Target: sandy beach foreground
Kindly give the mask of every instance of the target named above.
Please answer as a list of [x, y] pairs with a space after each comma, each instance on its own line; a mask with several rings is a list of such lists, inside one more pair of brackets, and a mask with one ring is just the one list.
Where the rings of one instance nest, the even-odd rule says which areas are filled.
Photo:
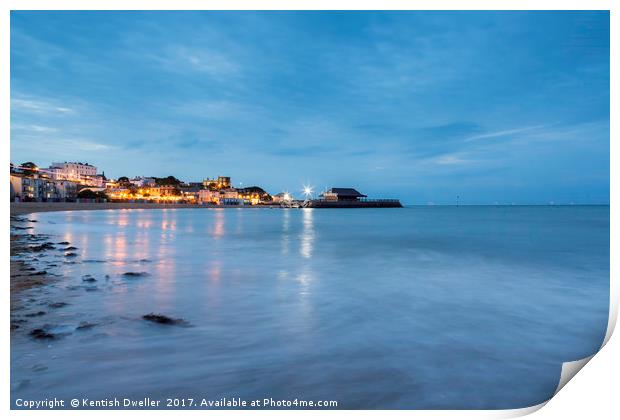
[[[11, 312], [20, 307], [21, 293], [32, 288], [45, 285], [49, 283], [54, 279], [47, 270], [37, 270], [32, 264], [33, 261], [37, 261], [39, 256], [48, 250], [56, 248], [57, 244], [50, 243], [48, 236], [33, 234], [27, 224], [37, 222], [33, 219], [29, 219], [16, 215], [12, 214], [10, 224], [11, 228], [10, 241], [10, 292]], [[15, 329], [20, 326], [11, 322], [11, 330]]]
[[160, 209], [169, 208], [206, 208], [203, 206], [188, 204], [183, 204], [173, 203], [169, 204], [149, 203], [84, 203], [62, 202], [21, 202], [17, 203], [10, 203], [10, 214], [14, 216], [32, 213], [42, 212], [59, 211], [97, 210], [120, 209]]

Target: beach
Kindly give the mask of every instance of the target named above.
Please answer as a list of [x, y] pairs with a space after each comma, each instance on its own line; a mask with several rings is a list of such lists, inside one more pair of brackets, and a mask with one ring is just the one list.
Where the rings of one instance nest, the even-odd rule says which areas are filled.
[[127, 209], [154, 209], [177, 208], [205, 208], [203, 206], [192, 204], [183, 204], [173, 203], [169, 204], [151, 203], [131, 203], [117, 202], [95, 203], [56, 202], [21, 202], [17, 203], [13, 202], [10, 205], [10, 212], [12, 216], [41, 212], [62, 211], [102, 210]]
[[[17, 215], [11, 214], [10, 223], [10, 291], [11, 313], [15, 310], [21, 308], [21, 297], [23, 292], [33, 288], [47, 285], [53, 280], [53, 276], [46, 270], [35, 267], [33, 263], [38, 261], [38, 258], [43, 255], [46, 250], [54, 249], [55, 245], [47, 240], [50, 238], [46, 235], [32, 233], [32, 224], [36, 223], [36, 219], [31, 219]], [[20, 324], [11, 322], [11, 330], [18, 329]]]

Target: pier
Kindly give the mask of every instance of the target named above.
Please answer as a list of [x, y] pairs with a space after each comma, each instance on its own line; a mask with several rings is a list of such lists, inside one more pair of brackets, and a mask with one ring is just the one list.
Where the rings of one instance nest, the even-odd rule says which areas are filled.
[[398, 208], [403, 207], [398, 199], [369, 199], [367, 196], [352, 188], [331, 188], [320, 195], [318, 199], [308, 199], [303, 202], [302, 207], [309, 208]]

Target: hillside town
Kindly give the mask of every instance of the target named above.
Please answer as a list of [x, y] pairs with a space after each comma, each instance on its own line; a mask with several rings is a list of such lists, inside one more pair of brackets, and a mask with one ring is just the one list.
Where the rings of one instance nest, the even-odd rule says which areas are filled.
[[230, 177], [225, 176], [193, 182], [184, 182], [173, 176], [161, 178], [150, 176], [139, 176], [131, 178], [123, 176], [117, 179], [107, 178], [104, 172], [98, 173], [98, 168], [92, 164], [79, 162], [55, 162], [46, 168], [40, 167], [31, 161], [18, 165], [10, 164], [10, 196], [12, 202], [143, 202], [241, 206], [246, 205], [277, 205], [294, 201], [291, 195], [283, 192], [272, 196], [259, 186], [239, 188], [233, 187]]
[[21, 202], [134, 203], [189, 204], [207, 206], [263, 206], [329, 208], [356, 208], [403, 207], [398, 199], [371, 199], [353, 188], [335, 188], [327, 189], [314, 198], [312, 187], [305, 186], [303, 192], [304, 200], [296, 200], [288, 191], [272, 195], [259, 186], [241, 187], [234, 187], [229, 176], [219, 176], [215, 178], [206, 178], [201, 181], [184, 182], [171, 175], [162, 178], [151, 176], [138, 176], [131, 178], [124, 176], [114, 179], [106, 177], [104, 172], [98, 173], [97, 167], [88, 163], [76, 162], [55, 162], [43, 169], [32, 162], [26, 162], [19, 165], [10, 164], [10, 202]]

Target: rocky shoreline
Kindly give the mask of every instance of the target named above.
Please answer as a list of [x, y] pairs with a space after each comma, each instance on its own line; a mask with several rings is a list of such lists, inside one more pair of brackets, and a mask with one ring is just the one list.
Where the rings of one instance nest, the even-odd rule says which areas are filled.
[[[10, 327], [12, 332], [24, 331], [32, 338], [38, 340], [53, 340], [69, 333], [55, 331], [52, 324], [46, 322], [47, 316], [57, 310], [71, 304], [63, 301], [52, 300], [47, 287], [55, 287], [54, 283], [62, 278], [57, 269], [66, 264], [105, 262], [96, 260], [75, 261], [78, 249], [70, 243], [43, 233], [34, 233], [34, 224], [39, 222], [32, 216], [12, 214], [10, 218]], [[98, 278], [88, 274], [74, 280], [76, 284], [64, 287], [68, 290], [101, 291], [114, 287], [109, 275]], [[188, 322], [179, 318], [173, 318], [163, 314], [153, 312], [140, 317], [143, 322], [165, 325], [190, 326]], [[147, 271], [127, 271], [118, 275], [124, 282], [150, 276]], [[82, 321], [75, 328], [75, 332], [94, 328], [98, 323]], [[138, 263], [147, 263], [151, 260], [139, 259]]]
[[65, 260], [70, 259], [76, 255], [72, 251], [77, 249], [67, 242], [54, 243], [49, 236], [31, 233], [33, 228], [32, 224], [38, 222], [31, 214], [40, 212], [63, 211], [141, 209], [190, 208], [205, 208], [200, 206], [185, 204], [129, 203], [74, 203], [12, 202], [10, 207], [10, 303], [12, 320], [11, 325], [11, 331], [20, 328], [20, 323], [13, 323], [13, 312], [24, 307], [23, 296], [26, 291], [53, 283], [57, 277], [51, 272], [56, 265], [49, 262], [45, 268], [37, 267], [34, 263], [48, 251], [64, 252]]
[[[37, 261], [44, 251], [56, 248], [55, 244], [49, 241], [49, 237], [45, 235], [33, 234], [29, 232], [30, 230], [25, 224], [36, 223], [37, 220], [11, 215], [10, 226], [11, 230], [10, 239], [10, 292], [11, 312], [20, 307], [22, 292], [26, 291], [33, 288], [46, 285], [53, 281], [54, 277], [46, 270], [37, 267], [32, 263]], [[53, 268], [51, 264], [49, 268]]]

